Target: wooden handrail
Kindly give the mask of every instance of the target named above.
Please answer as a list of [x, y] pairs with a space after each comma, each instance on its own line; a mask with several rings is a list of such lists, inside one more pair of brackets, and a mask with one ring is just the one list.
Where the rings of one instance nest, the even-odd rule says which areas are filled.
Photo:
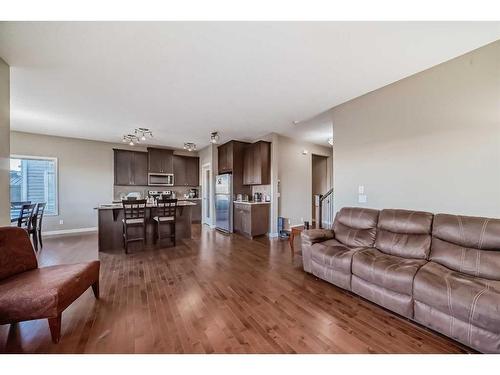
[[[323, 209], [322, 205], [323, 201], [327, 199], [331, 196], [333, 195], [333, 188], [331, 188], [323, 195], [319, 195], [319, 201], [318, 208], [316, 214], [317, 215], [316, 219], [316, 223], [318, 228], [323, 228], [323, 221], [322, 223], [323, 215]], [[330, 215], [333, 215], [333, 212], [330, 212]], [[331, 217], [330, 220], [331, 222]]]

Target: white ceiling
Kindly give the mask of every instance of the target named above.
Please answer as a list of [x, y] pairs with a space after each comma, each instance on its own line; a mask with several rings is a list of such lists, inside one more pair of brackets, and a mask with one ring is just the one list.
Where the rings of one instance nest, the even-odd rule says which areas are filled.
[[[200, 148], [207, 144], [210, 131], [219, 130], [223, 139], [254, 139], [272, 131], [326, 145], [332, 127], [320, 113], [336, 105], [489, 43], [500, 37], [500, 23], [471, 22], [151, 22], [4, 22], [0, 24], [0, 55], [11, 67], [11, 126], [13, 130], [109, 141], [120, 141], [122, 135], [139, 126], [151, 128], [155, 134], [154, 143], [180, 148], [185, 141], [196, 142]], [[293, 120], [304, 122], [293, 126]], [[303, 121], [312, 118], [320, 120]]]

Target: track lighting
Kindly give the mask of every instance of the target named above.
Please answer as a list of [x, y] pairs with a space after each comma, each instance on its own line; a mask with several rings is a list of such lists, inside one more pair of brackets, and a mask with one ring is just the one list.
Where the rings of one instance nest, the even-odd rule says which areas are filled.
[[184, 142], [184, 146], [183, 148], [188, 151], [191, 152], [196, 150], [196, 144], [191, 142], [186, 142], [185, 144]]
[[152, 132], [150, 129], [146, 128], [137, 128], [134, 130], [134, 134], [127, 134], [122, 137], [122, 141], [123, 143], [127, 143], [131, 146], [133, 146], [141, 141], [146, 141], [147, 137], [152, 138], [153, 136]]
[[210, 138], [210, 142], [213, 144], [217, 144], [219, 140], [219, 136], [217, 131], [213, 132], [212, 131]]
[[139, 143], [139, 140], [137, 136], [133, 134], [126, 134], [128, 135], [124, 135], [122, 139], [122, 142], [127, 143], [131, 146], [133, 146], [137, 143]]
[[137, 137], [139, 137], [140, 134], [140, 140], [145, 142], [148, 135], [151, 139], [153, 136], [152, 132], [150, 129], [146, 128], [143, 128], [139, 127], [141, 128], [136, 128], [134, 132]]

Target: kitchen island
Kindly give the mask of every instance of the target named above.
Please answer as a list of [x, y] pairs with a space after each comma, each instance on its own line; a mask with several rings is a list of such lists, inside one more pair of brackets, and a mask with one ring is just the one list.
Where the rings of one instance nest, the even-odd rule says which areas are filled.
[[[114, 203], [110, 204], [102, 204], [95, 208], [98, 212], [98, 247], [99, 251], [123, 249], [123, 226], [122, 221], [123, 217], [123, 207], [121, 203]], [[192, 206], [197, 206], [192, 201], [178, 201], [176, 216], [176, 241], [191, 238], [192, 210]], [[163, 239], [161, 244], [155, 245], [155, 239], [156, 223], [153, 219], [156, 210], [154, 205], [147, 205], [145, 214], [146, 222], [146, 248], [163, 247], [171, 246], [169, 239]], [[129, 244], [130, 251], [142, 248], [142, 242], [134, 242]], [[131, 237], [140, 237], [140, 231], [137, 227], [133, 229], [129, 228], [129, 233]], [[168, 235], [170, 230], [170, 225], [162, 225], [162, 237]]]

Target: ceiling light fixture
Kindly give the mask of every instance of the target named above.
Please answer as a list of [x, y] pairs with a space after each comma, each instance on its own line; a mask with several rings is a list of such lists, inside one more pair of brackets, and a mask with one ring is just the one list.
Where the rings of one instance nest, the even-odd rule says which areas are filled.
[[219, 140], [219, 135], [217, 131], [213, 131], [215, 132], [212, 132], [210, 138], [210, 142], [213, 144], [217, 144]]
[[185, 144], [184, 142], [184, 146], [183, 148], [188, 151], [191, 152], [196, 150], [196, 144], [191, 142], [186, 142]]
[[328, 144], [332, 146], [333, 146], [333, 137], [330, 137], [328, 140]]
[[126, 134], [128, 135], [124, 135], [122, 139], [122, 142], [127, 143], [131, 146], [133, 146], [137, 143], [139, 143], [139, 139], [136, 135], [132, 134]]
[[146, 141], [147, 136], [151, 138], [153, 137], [152, 131], [150, 129], [141, 127], [135, 129], [134, 132], [137, 137], [139, 137], [140, 134], [140, 140], [142, 141]]

